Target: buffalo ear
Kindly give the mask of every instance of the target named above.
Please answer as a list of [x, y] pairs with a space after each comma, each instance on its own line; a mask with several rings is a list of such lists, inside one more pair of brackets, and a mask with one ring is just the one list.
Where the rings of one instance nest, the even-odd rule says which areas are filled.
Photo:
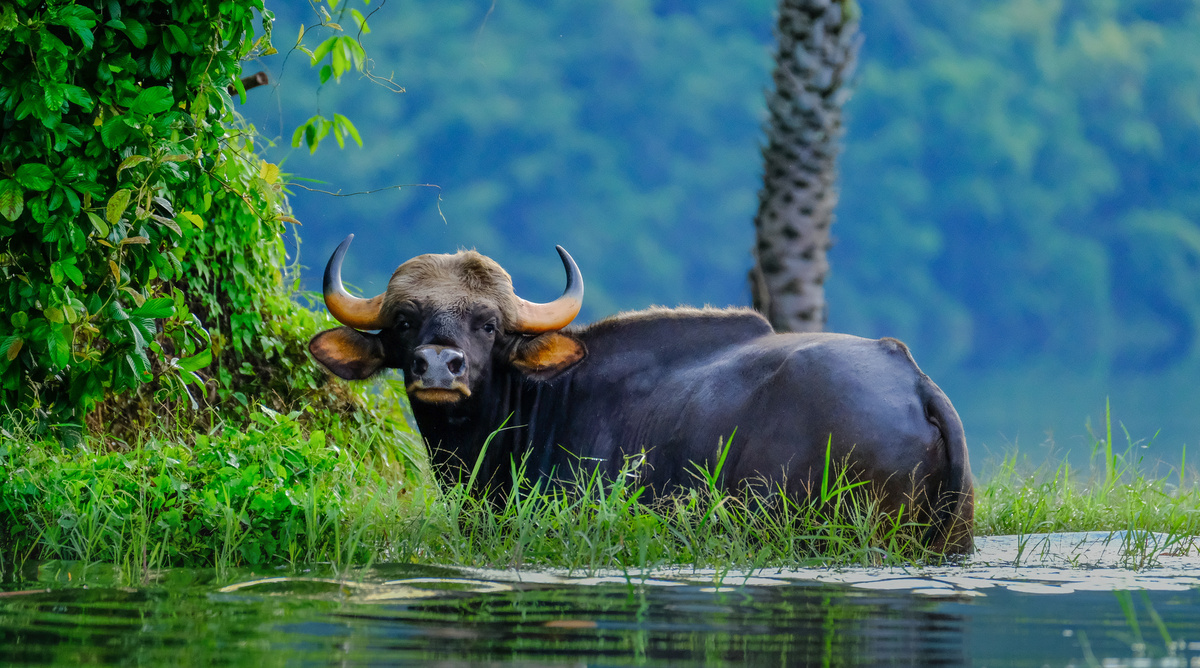
[[549, 380], [586, 358], [587, 351], [583, 343], [576, 338], [553, 331], [529, 338], [525, 338], [518, 342], [510, 360], [515, 367], [526, 375], [538, 380]]
[[337, 376], [349, 380], [360, 380], [368, 378], [384, 366], [385, 356], [382, 343], [377, 335], [363, 333], [349, 327], [344, 326], [321, 332], [310, 341], [309, 350], [315, 358]]

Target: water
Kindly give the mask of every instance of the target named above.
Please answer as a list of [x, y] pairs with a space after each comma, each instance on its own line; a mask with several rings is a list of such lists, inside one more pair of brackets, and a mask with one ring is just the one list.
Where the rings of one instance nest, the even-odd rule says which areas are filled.
[[753, 665], [1200, 666], [1200, 573], [1193, 563], [1160, 564], [1136, 572], [1102, 564], [1061, 568], [1045, 560], [1024, 567], [988, 561], [1015, 545], [992, 545], [968, 565], [918, 569], [849, 569], [724, 574], [678, 569], [628, 577], [622, 573], [582, 577], [559, 573], [492, 571], [389, 565], [357, 571], [353, 580], [340, 581], [319, 570], [285, 578], [242, 572], [220, 580], [212, 570], [173, 569], [157, 574], [153, 584], [132, 589], [115, 586], [105, 568], [91, 568], [87, 589], [77, 584], [82, 570], [78, 564], [49, 563], [27, 569], [28, 582], [7, 584], [0, 600], [0, 660], [6, 665], [496, 665]]

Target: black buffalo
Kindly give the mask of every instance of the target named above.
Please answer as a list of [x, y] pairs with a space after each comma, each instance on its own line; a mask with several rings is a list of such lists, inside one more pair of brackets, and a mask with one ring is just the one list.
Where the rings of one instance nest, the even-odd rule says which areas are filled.
[[849, 475], [870, 482], [886, 510], [911, 509], [911, 516], [932, 523], [926, 540], [933, 549], [952, 553], [971, 551], [974, 495], [962, 422], [945, 394], [918, 367], [904, 344], [891, 338], [874, 340], [839, 334], [776, 334], [759, 314], [745, 309], [657, 309], [621, 314], [584, 327], [565, 329], [581, 308], [584, 281], [573, 259], [559, 247], [568, 275], [564, 296], [549, 304], [533, 304], [515, 296], [509, 275], [494, 261], [473, 251], [415, 257], [397, 268], [385, 292], [371, 299], [352, 298], [341, 286], [341, 263], [353, 234], [337, 248], [325, 271], [325, 300], [332, 315], [347, 326], [321, 332], [310, 342], [311, 353], [337, 376], [362, 380], [384, 368], [402, 368], [417, 424], [430, 449], [432, 465], [445, 480], [473, 467], [486, 439], [504, 424], [487, 449], [477, 478], [502, 491], [512, 485], [510, 461], [515, 456], [526, 460], [527, 475], [561, 480], [586, 462], [612, 476], [632, 456], [645, 456], [644, 481], [653, 494], [663, 494], [697, 484], [696, 466], [714, 465], [724, 443], [728, 448], [722, 483], [730, 492], [766, 482], [801, 498], [819, 487], [829, 442], [833, 461], [849, 462]]

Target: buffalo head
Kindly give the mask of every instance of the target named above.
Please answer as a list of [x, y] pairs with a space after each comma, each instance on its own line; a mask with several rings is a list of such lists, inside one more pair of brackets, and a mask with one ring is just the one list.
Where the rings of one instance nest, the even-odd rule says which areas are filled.
[[384, 293], [369, 299], [353, 297], [344, 290], [340, 277], [342, 260], [354, 235], [350, 235], [340, 244], [329, 261], [324, 276], [324, 298], [331, 315], [345, 326], [316, 334], [308, 346], [315, 358], [337, 375], [348, 380], [364, 379], [384, 368], [402, 368], [410, 400], [434, 404], [455, 404], [469, 397], [489, 380], [496, 364], [507, 365], [534, 379], [549, 379], [583, 359], [587, 351], [577, 339], [558, 331], [574, 320], [582, 305], [583, 281], [577, 265], [564, 249], [557, 247], [567, 273], [567, 286], [561, 298], [543, 305], [529, 302], [515, 295], [509, 274], [494, 261], [474, 251], [416, 257], [397, 267]]

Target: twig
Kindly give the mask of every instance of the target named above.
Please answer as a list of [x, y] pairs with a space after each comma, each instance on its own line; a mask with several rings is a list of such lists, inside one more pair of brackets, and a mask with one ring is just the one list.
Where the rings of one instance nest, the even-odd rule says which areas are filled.
[[401, 190], [406, 187], [423, 187], [434, 188], [438, 190], [437, 201], [438, 212], [445, 224], [449, 224], [440, 207], [442, 200], [441, 196], [442, 186], [435, 184], [401, 184], [364, 191], [359, 191], [348, 193], [344, 193], [340, 191], [334, 192], [315, 188], [311, 188], [295, 182], [290, 182], [287, 187], [297, 187], [312, 192], [338, 197], [349, 197], [353, 196], [371, 194], [392, 189]]
[[[241, 81], [244, 90], [248, 91], [253, 88], [269, 83], [268, 75], [266, 71], [261, 71], [252, 75], [242, 78]], [[230, 84], [226, 89], [231, 96], [237, 94], [237, 87]]]

